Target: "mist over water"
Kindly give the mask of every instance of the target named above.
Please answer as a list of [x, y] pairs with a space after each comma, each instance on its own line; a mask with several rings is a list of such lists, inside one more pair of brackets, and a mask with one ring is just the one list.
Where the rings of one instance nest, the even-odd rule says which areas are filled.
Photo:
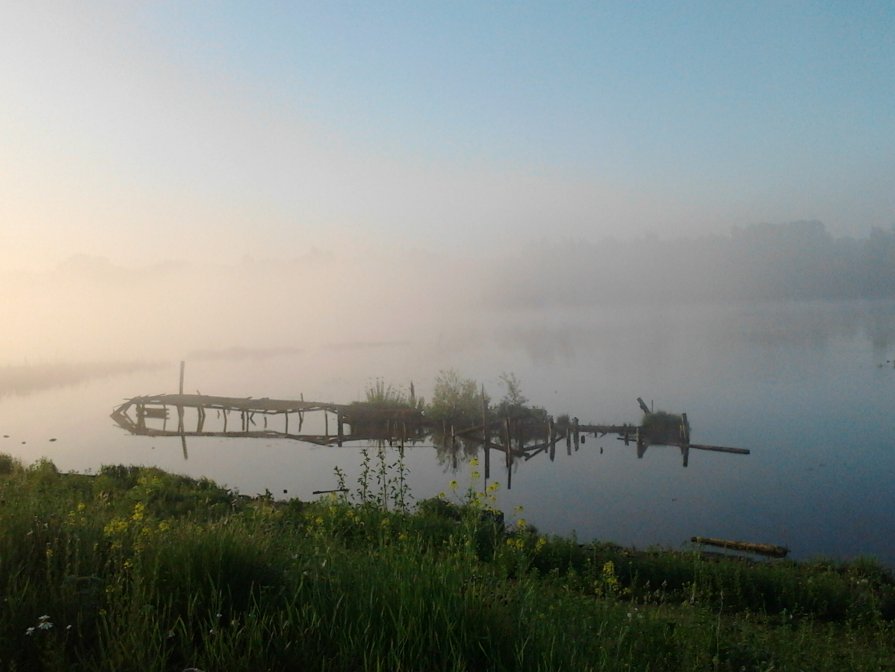
[[[888, 300], [813, 301], [565, 302], [495, 302], [506, 267], [421, 253], [334, 257], [320, 252], [288, 261], [245, 261], [233, 267], [172, 264], [132, 271], [93, 259], [3, 286], [19, 322], [3, 336], [7, 361], [0, 370], [0, 449], [28, 462], [46, 456], [61, 468], [83, 471], [114, 463], [154, 464], [178, 472], [210, 477], [248, 494], [265, 491], [310, 499], [312, 490], [335, 487], [333, 467], [345, 469], [352, 487], [359, 473], [361, 447], [323, 448], [286, 440], [188, 439], [188, 461], [178, 440], [130, 436], [108, 418], [113, 406], [134, 395], [176, 392], [179, 360], [186, 359], [186, 391], [207, 394], [346, 402], [361, 399], [376, 378], [430, 397], [438, 371], [451, 368], [484, 384], [491, 398], [501, 398], [500, 374], [514, 372], [531, 403], [593, 423], [639, 422], [638, 395], [664, 410], [689, 413], [694, 442], [749, 448], [751, 456], [692, 452], [685, 470], [678, 448], [652, 446], [642, 457], [613, 437], [591, 438], [570, 456], [561, 446], [553, 463], [544, 455], [514, 464], [511, 491], [501, 467], [491, 477], [502, 485], [500, 503], [507, 512], [524, 505], [526, 518], [544, 531], [639, 545], [661, 544], [676, 547], [694, 534], [788, 544], [796, 557], [873, 555], [895, 566], [895, 495], [889, 485], [895, 476], [890, 399], [895, 398], [895, 302]], [[408, 448], [412, 493], [419, 499], [446, 490], [449, 480], [468, 481], [467, 453], [454, 460], [427, 444]], [[518, 271], [520, 282], [538, 273], [572, 283], [575, 266]], [[27, 387], [22, 381], [27, 372], [42, 372], [44, 383]], [[48, 381], [54, 369], [63, 373], [56, 388]]]

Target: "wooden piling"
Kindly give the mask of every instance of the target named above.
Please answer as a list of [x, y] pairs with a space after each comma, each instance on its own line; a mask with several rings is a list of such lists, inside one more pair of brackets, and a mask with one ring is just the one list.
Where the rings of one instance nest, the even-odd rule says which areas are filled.
[[487, 482], [490, 477], [490, 457], [489, 434], [487, 418], [487, 401], [485, 396], [484, 385], [481, 386], [482, 409], [483, 446], [484, 456], [484, 469], [486, 485], [487, 487]]
[[343, 419], [341, 412], [337, 412], [336, 416], [337, 420], [337, 445], [342, 448], [344, 436]]
[[507, 416], [504, 421], [504, 431], [505, 453], [506, 466], [509, 468], [512, 462], [511, 443], [511, 437], [510, 420]]

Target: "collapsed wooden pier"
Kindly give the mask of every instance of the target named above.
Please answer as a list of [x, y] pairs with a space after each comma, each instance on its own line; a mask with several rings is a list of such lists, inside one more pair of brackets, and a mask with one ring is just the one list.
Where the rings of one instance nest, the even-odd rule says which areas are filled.
[[[246, 397], [242, 398], [195, 394], [163, 394], [131, 398], [115, 408], [110, 416], [118, 425], [135, 435], [170, 437], [285, 438], [322, 445], [341, 445], [347, 440], [365, 440], [382, 438], [377, 432], [351, 432], [347, 427], [368, 428], [373, 423], [385, 421], [384, 431], [388, 434], [401, 425], [418, 425], [422, 420], [421, 413], [406, 409], [377, 409], [373, 411], [361, 404], [340, 404], [325, 402]], [[302, 433], [308, 415], [313, 413], [322, 414], [323, 433]], [[206, 425], [209, 413], [213, 413], [223, 422], [219, 429], [209, 429]], [[195, 429], [186, 429], [186, 409], [193, 409], [196, 419]], [[176, 427], [169, 428], [168, 423], [172, 418], [172, 409], [176, 414]], [[152, 426], [146, 420], [161, 420], [162, 427]], [[279, 423], [279, 429], [274, 428], [275, 421]]]
[[439, 446], [452, 450], [460, 442], [483, 448], [485, 479], [490, 477], [491, 450], [503, 453], [508, 473], [515, 460], [527, 461], [544, 453], [553, 462], [558, 444], [564, 443], [568, 454], [578, 451], [589, 435], [596, 438], [614, 435], [626, 445], [635, 444], [640, 459], [651, 445], [677, 446], [681, 451], [683, 466], [687, 468], [690, 449], [748, 455], [747, 449], [691, 443], [687, 414], [650, 413], [641, 399], [637, 400], [646, 411], [642, 425], [581, 424], [577, 418], [567, 418], [557, 421], [545, 414], [520, 413], [513, 417], [493, 417], [483, 402], [481, 423], [458, 429], [447, 421], [430, 419], [418, 408], [359, 402], [349, 404], [300, 400], [221, 396], [179, 393], [132, 397], [113, 409], [111, 417], [122, 428], [134, 435], [181, 438], [186, 455], [186, 437], [214, 437], [268, 439], [289, 439], [324, 446], [343, 446], [346, 442], [379, 441], [402, 446], [429, 438]]

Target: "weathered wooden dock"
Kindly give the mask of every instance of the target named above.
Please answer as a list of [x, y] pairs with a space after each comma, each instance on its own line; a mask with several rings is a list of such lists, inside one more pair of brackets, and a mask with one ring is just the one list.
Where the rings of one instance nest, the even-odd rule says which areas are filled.
[[[525, 414], [515, 417], [494, 417], [483, 403], [481, 423], [458, 429], [446, 421], [430, 419], [417, 408], [358, 402], [347, 404], [314, 401], [240, 397], [177, 393], [134, 397], [115, 407], [110, 417], [131, 434], [154, 437], [180, 437], [186, 454], [186, 437], [218, 437], [264, 439], [289, 439], [324, 446], [342, 446], [348, 441], [383, 441], [391, 445], [422, 441], [428, 437], [445, 448], [454, 449], [458, 442], [481, 446], [483, 450], [485, 479], [490, 477], [491, 450], [503, 453], [509, 476], [514, 460], [528, 461], [544, 452], [553, 462], [558, 444], [565, 443], [567, 454], [578, 451], [589, 435], [596, 438], [614, 435], [626, 445], [635, 444], [640, 459], [650, 445], [668, 445], [680, 448], [684, 467], [688, 466], [690, 449], [748, 455], [748, 449], [690, 443], [688, 416], [661, 415], [675, 423], [658, 429], [630, 424], [617, 425], [580, 423], [576, 417], [558, 423], [550, 416]], [[304, 431], [306, 422], [313, 413], [313, 431]]]
[[[410, 409], [371, 409], [361, 404], [339, 404], [328, 402], [247, 397], [243, 398], [195, 394], [162, 394], [133, 397], [116, 407], [110, 415], [119, 426], [136, 435], [251, 438], [284, 438], [324, 445], [342, 445], [345, 440], [367, 440], [380, 437], [372, 433], [347, 432], [347, 425], [358, 428], [377, 422], [384, 431], [394, 431], [402, 424], [418, 424], [423, 421], [422, 414]], [[322, 413], [324, 433], [302, 433], [306, 417], [310, 413]], [[209, 412], [215, 413], [222, 421], [222, 428], [215, 430], [207, 429], [206, 424]], [[196, 420], [195, 429], [186, 429], [185, 409], [194, 409]], [[176, 428], [167, 428], [173, 410], [176, 414]], [[154, 427], [147, 424], [147, 420], [162, 420], [162, 427]], [[231, 422], [231, 414], [240, 425], [237, 430]], [[281, 429], [274, 429], [273, 421], [279, 421]], [[330, 421], [334, 431], [330, 432]], [[290, 418], [293, 428], [290, 432]]]

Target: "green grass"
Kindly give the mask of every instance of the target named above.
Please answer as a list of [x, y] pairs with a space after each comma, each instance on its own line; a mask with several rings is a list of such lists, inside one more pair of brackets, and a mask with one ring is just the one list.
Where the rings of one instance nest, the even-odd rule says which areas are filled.
[[106, 467], [96, 476], [60, 474], [49, 461], [27, 467], [0, 455], [0, 670], [187, 670], [424, 670], [452, 672], [479, 670], [878, 670], [895, 668], [893, 579], [890, 572], [869, 559], [844, 564], [777, 562], [754, 564], [661, 550], [636, 552], [608, 544], [579, 544], [575, 539], [543, 537], [521, 521], [506, 523], [488, 512], [495, 493], [421, 502], [412, 512], [374, 500], [332, 498], [312, 503], [241, 497], [214, 484], [146, 468]]

